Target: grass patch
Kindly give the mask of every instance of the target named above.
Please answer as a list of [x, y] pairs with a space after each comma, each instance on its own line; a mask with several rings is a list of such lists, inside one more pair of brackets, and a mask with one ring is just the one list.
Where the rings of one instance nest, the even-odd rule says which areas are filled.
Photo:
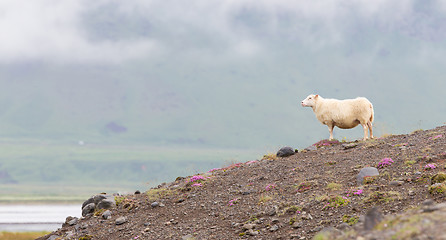
[[5, 240], [32, 240], [45, 235], [49, 234], [50, 232], [43, 231], [41, 232], [8, 232], [2, 231], [4, 232], [0, 232], [0, 239]]
[[342, 188], [342, 184], [334, 183], [328, 183], [326, 187], [328, 189], [333, 191], [334, 190], [340, 190]]

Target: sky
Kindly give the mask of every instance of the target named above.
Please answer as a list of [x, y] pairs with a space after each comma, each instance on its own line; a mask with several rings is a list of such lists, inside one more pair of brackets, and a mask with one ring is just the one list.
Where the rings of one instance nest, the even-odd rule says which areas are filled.
[[[4, 85], [0, 107], [0, 122], [6, 131], [32, 132], [38, 126], [44, 130], [63, 123], [62, 118], [84, 123], [74, 128], [91, 131], [111, 123], [137, 128], [146, 137], [155, 131], [162, 136], [166, 128], [197, 139], [207, 138], [195, 135], [204, 125], [211, 129], [221, 128], [219, 132], [208, 131], [207, 135], [216, 138], [222, 133], [246, 140], [259, 138], [283, 144], [302, 135], [312, 135], [311, 139], [299, 140], [302, 145], [326, 136], [326, 129], [318, 123], [309, 109], [302, 109], [299, 104], [309, 93], [317, 93], [328, 98], [351, 98], [365, 95], [375, 104], [377, 125], [388, 126], [390, 132], [407, 132], [416, 128], [429, 128], [443, 123], [446, 110], [443, 97], [446, 47], [446, 2], [431, 0], [424, 1], [406, 0], [393, 1], [381, 0], [321, 0], [317, 1], [295, 0], [226, 0], [216, 1], [200, 0], [182, 1], [164, 0], [160, 1], [74, 0], [2, 0], [0, 5], [0, 81]], [[59, 134], [72, 131], [72, 122], [66, 120], [68, 127]], [[294, 133], [285, 133], [288, 126], [298, 136], [290, 138]], [[187, 127], [191, 132], [185, 133], [178, 131]], [[428, 106], [421, 100], [429, 96]], [[320, 131], [309, 134], [308, 129]], [[278, 140], [282, 134], [289, 137]]]
[[[357, 1], [349, 0], [293, 1], [281, 0], [275, 1], [233, 0], [211, 1], [196, 0], [188, 1], [118, 1], [100, 0], [96, 1], [74, 0], [59, 1], [55, 0], [38, 0], [34, 1], [14, 0], [5, 0], [0, 2], [0, 29], [2, 37], [0, 48], [0, 63], [9, 64], [26, 61], [40, 61], [58, 64], [73, 64], [89, 62], [97, 64], [115, 64], [145, 58], [156, 58], [180, 50], [204, 55], [209, 54], [216, 54], [216, 46], [223, 50], [239, 56], [256, 56], [267, 49], [268, 42], [278, 38], [284, 38], [314, 49], [334, 45], [345, 44], [359, 30], [357, 26], [373, 28], [378, 31], [399, 32], [423, 41], [443, 41], [446, 36], [444, 20], [446, 5], [445, 1], [415, 1], [409, 0], [393, 1], [379, 0], [373, 1], [361, 0]], [[430, 49], [420, 49], [420, 55], [433, 53], [422, 53]], [[106, 29], [97, 29], [98, 24]], [[125, 26], [128, 30], [117, 29]]]

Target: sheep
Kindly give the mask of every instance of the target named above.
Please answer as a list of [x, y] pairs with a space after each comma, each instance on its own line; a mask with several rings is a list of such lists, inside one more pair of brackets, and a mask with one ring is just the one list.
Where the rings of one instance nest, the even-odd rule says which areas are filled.
[[374, 117], [374, 112], [372, 103], [367, 99], [363, 97], [359, 97], [355, 99], [347, 99], [343, 100], [331, 99], [325, 99], [321, 96], [311, 94], [300, 103], [304, 107], [311, 107], [313, 110], [318, 120], [323, 124], [328, 126], [330, 134], [330, 140], [333, 140], [333, 130], [335, 126], [344, 129], [350, 129], [355, 127], [360, 123], [364, 130], [364, 141], [368, 139], [368, 128], [370, 132], [370, 138], [373, 138], [373, 133], [372, 124]]

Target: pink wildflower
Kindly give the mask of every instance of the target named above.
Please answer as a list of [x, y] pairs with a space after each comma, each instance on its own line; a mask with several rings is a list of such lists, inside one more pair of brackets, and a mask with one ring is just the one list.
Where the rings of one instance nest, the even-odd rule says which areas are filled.
[[364, 190], [360, 189], [355, 192], [352, 193], [355, 195], [359, 195], [363, 193], [363, 191]]
[[270, 184], [266, 186], [265, 190], [268, 191], [269, 191], [275, 188], [277, 186], [274, 184]]
[[233, 199], [228, 202], [228, 206], [232, 206], [236, 204], [238, 201], [238, 199], [236, 198], [234, 199]]
[[214, 168], [208, 171], [209, 172], [215, 172], [213, 171], [221, 170], [221, 168]]
[[428, 164], [424, 166], [424, 169], [427, 170], [431, 170], [436, 168], [437, 167], [436, 164]]
[[195, 186], [200, 187], [202, 186], [202, 183], [195, 183], [190, 186], [197, 187]]
[[255, 163], [258, 161], [256, 160], [252, 160], [254, 161], [250, 161], [246, 162], [246, 165], [253, 164], [251, 163]]
[[381, 160], [378, 164], [378, 168], [382, 168], [388, 166], [389, 166], [393, 163], [395, 162], [390, 158], [385, 158]]
[[206, 179], [202, 176], [200, 175], [196, 175], [192, 177], [189, 179], [189, 182], [194, 182], [204, 180]]

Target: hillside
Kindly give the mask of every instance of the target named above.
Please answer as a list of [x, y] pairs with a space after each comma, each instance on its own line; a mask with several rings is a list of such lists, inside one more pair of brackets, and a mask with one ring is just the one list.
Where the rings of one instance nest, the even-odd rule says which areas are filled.
[[[428, 231], [434, 227], [422, 228], [419, 220], [421, 215], [416, 218], [406, 218], [404, 227], [387, 218], [400, 214], [425, 214], [424, 219], [445, 218], [445, 210], [419, 210], [445, 201], [445, 177], [440, 177], [439, 172], [446, 171], [446, 125], [433, 129], [424, 131], [420, 130], [406, 135], [393, 135], [364, 142], [337, 142], [322, 141], [289, 157], [266, 156], [264, 159], [235, 164], [194, 176], [178, 177], [175, 181], [163, 184], [144, 193], [108, 198], [115, 203], [110, 210], [111, 216], [103, 218], [104, 210], [99, 210], [80, 219], [68, 218], [64, 227], [39, 240], [54, 239], [58, 236], [64, 239], [246, 239], [310, 239], [322, 230], [331, 228], [335, 235], [356, 239], [357, 235], [369, 239], [392, 239], [412, 239], [417, 235], [433, 238], [440, 236], [441, 231]], [[384, 216], [386, 223], [380, 225], [372, 232], [364, 231], [364, 215], [375, 205]], [[357, 174], [365, 167], [377, 167], [379, 175], [375, 177], [367, 177], [357, 185]], [[326, 232], [321, 238], [329, 239]], [[399, 226], [397, 230], [389, 229]]]

